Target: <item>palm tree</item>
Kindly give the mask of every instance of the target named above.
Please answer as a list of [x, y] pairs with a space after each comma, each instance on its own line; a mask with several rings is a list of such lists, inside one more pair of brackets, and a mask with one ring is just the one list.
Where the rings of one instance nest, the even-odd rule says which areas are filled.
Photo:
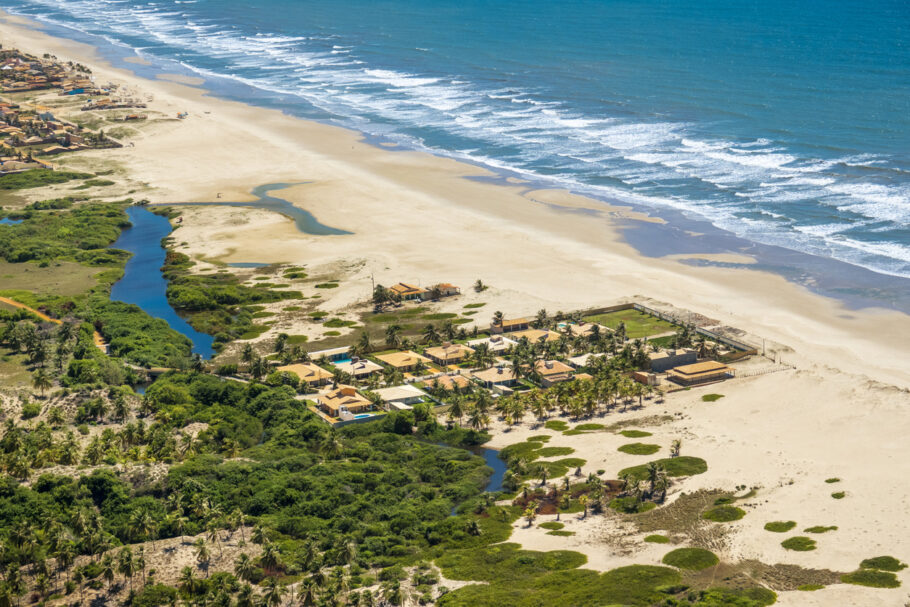
[[234, 560], [234, 571], [238, 578], [247, 582], [251, 581], [256, 569], [254, 562], [247, 553], [242, 553]]
[[450, 407], [447, 413], [449, 420], [456, 419], [459, 426], [461, 425], [461, 420], [464, 415], [463, 401], [461, 395], [455, 394], [452, 399]]
[[263, 583], [266, 589], [264, 597], [266, 605], [273, 606], [277, 606], [282, 604], [284, 595], [286, 594], [287, 590], [285, 586], [278, 583], [276, 579], [272, 577], [268, 577]]
[[108, 592], [109, 592], [115, 577], [115, 568], [111, 554], [106, 554], [101, 561], [101, 574], [108, 584]]
[[315, 584], [310, 580], [306, 580], [301, 586], [298, 593], [298, 604], [302, 607], [315, 607], [318, 600], [318, 593]]
[[219, 529], [215, 520], [210, 520], [207, 525], [207, 536], [210, 542], [217, 544], [219, 548], [219, 558], [223, 557], [223, 550], [218, 533]]
[[369, 353], [372, 349], [372, 344], [368, 333], [365, 330], [360, 333], [357, 344], [354, 349], [362, 355]]
[[251, 539], [254, 544], [263, 545], [267, 540], [264, 528], [258, 523], [254, 527], [252, 533]]
[[680, 455], [681, 445], [681, 439], [675, 439], [671, 442], [670, 451], [670, 458], [677, 457]]
[[181, 589], [184, 589], [189, 594], [194, 594], [197, 586], [197, 580], [195, 576], [193, 568], [186, 566], [182, 568], [179, 580]]
[[211, 554], [203, 538], [198, 538], [193, 545], [195, 549], [196, 559], [199, 568], [204, 568], [208, 578], [208, 568], [211, 558]]
[[422, 333], [424, 338], [425, 343], [430, 344], [438, 343], [440, 340], [440, 336], [436, 328], [432, 323], [428, 323], [424, 328]]
[[33, 387], [41, 392], [42, 397], [45, 395], [46, 391], [52, 387], [53, 383], [44, 368], [39, 368], [33, 373], [32, 382]]
[[272, 542], [268, 542], [263, 545], [262, 553], [260, 556], [260, 564], [267, 573], [273, 573], [280, 565], [280, 555], [277, 547]]
[[584, 494], [579, 497], [579, 502], [583, 509], [583, 519], [586, 519], [588, 511], [588, 498], [587, 494]]
[[385, 335], [385, 342], [388, 347], [393, 348], [397, 348], [401, 342], [400, 334], [402, 330], [401, 326], [397, 324], [392, 324], [387, 327]]
[[524, 511], [523, 516], [526, 520], [529, 528], [532, 525], [537, 516], [537, 509], [536, 504], [530, 503]]

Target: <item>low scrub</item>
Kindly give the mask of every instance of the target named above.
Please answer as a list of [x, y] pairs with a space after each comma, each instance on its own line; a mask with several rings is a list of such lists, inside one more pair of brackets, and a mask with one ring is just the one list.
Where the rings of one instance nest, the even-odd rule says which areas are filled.
[[730, 522], [742, 519], [746, 515], [745, 511], [737, 507], [729, 505], [722, 505], [711, 508], [703, 513], [702, 518], [716, 522]]
[[694, 547], [680, 548], [667, 553], [662, 560], [663, 563], [680, 569], [693, 570], [697, 571], [717, 565], [719, 561], [718, 557], [710, 551], [705, 549]]
[[[680, 456], [682, 457], [660, 459], [652, 462], [663, 467], [668, 477], [673, 477], [690, 476], [705, 473], [708, 468], [707, 464], [704, 459], [688, 456]], [[645, 480], [648, 476], [648, 464], [645, 464], [624, 469], [619, 472], [620, 477], [625, 475], [629, 476], [631, 480]]]
[[796, 526], [796, 521], [773, 521], [765, 524], [764, 528], [765, 530], [777, 533], [784, 533], [789, 531]]
[[840, 579], [843, 583], [880, 588], [896, 588], [900, 586], [900, 582], [897, 578], [894, 573], [870, 569], [861, 569], [855, 572], [842, 575]]
[[871, 569], [883, 571], [895, 572], [900, 571], [906, 568], [907, 564], [903, 563], [894, 557], [888, 556], [880, 556], [863, 560], [860, 565], [860, 569]]
[[648, 543], [665, 544], [669, 543], [671, 541], [667, 536], [656, 534], [645, 536], [644, 541]]
[[785, 549], [795, 551], [811, 551], [816, 549], [816, 540], [803, 536], [796, 536], [783, 541], [781, 544]]
[[617, 450], [624, 453], [635, 455], [652, 455], [660, 450], [660, 446], [655, 444], [637, 443], [632, 443], [620, 446]]

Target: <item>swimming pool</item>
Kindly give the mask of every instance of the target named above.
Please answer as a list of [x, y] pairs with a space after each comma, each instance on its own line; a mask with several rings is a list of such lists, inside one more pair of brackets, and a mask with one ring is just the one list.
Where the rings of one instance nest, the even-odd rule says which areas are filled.
[[354, 415], [354, 419], [359, 419], [371, 417], [374, 415], [370, 414], [362, 413], [364, 414], [360, 414]]

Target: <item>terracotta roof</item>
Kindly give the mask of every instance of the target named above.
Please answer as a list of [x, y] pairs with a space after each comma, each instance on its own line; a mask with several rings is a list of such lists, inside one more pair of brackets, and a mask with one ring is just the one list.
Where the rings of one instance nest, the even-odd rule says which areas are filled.
[[538, 361], [535, 365], [535, 370], [543, 376], [545, 377], [565, 373], [571, 373], [573, 369], [571, 366], [556, 360], [551, 360], [549, 361]]
[[421, 362], [428, 363], [430, 359], [412, 351], [403, 351], [385, 354], [375, 355], [376, 359], [384, 363], [397, 368], [414, 366]]
[[424, 349], [424, 354], [436, 360], [457, 359], [461, 358], [473, 352], [473, 349], [467, 346], [460, 344], [451, 344], [447, 346], [438, 346]]
[[441, 388], [448, 390], [461, 389], [470, 385], [470, 381], [465, 377], [461, 375], [441, 375], [429, 381], [428, 385], [433, 386], [434, 384]]
[[517, 379], [512, 367], [492, 367], [482, 371], [477, 371], [472, 373], [473, 377], [485, 383], [496, 383], [512, 381]]
[[687, 365], [681, 366], [671, 370], [671, 373], [677, 373], [681, 375], [692, 375], [709, 372], [718, 372], [727, 370], [729, 367], [726, 365], [717, 361], [706, 361]]
[[362, 409], [370, 406], [371, 402], [357, 391], [354, 387], [346, 385], [341, 385], [336, 389], [332, 390], [325, 394], [319, 396], [319, 402], [333, 413], [337, 415], [338, 411], [342, 406], [351, 411]]
[[295, 373], [300, 379], [309, 383], [317, 383], [334, 377], [331, 373], [313, 363], [299, 363], [277, 367], [277, 371], [287, 371]]

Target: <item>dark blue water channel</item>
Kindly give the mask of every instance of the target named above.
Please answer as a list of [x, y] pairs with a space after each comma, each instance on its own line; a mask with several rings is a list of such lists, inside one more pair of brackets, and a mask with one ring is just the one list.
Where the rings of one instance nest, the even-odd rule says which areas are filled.
[[504, 476], [507, 469], [506, 462], [499, 457], [500, 451], [493, 449], [480, 447], [471, 450], [474, 454], [483, 457], [487, 465], [493, 469], [493, 473], [490, 478], [485, 488], [486, 492], [496, 492], [502, 490]]
[[166, 295], [167, 283], [161, 272], [166, 253], [160, 241], [171, 233], [172, 227], [166, 218], [155, 214], [142, 207], [128, 207], [126, 211], [133, 226], [126, 229], [111, 247], [128, 251], [133, 254], [125, 267], [123, 278], [112, 286], [111, 300], [135, 304], [151, 316], [165, 320], [171, 328], [183, 334], [192, 341], [194, 353], [210, 358], [214, 353], [212, 336], [196, 331], [169, 305]]

